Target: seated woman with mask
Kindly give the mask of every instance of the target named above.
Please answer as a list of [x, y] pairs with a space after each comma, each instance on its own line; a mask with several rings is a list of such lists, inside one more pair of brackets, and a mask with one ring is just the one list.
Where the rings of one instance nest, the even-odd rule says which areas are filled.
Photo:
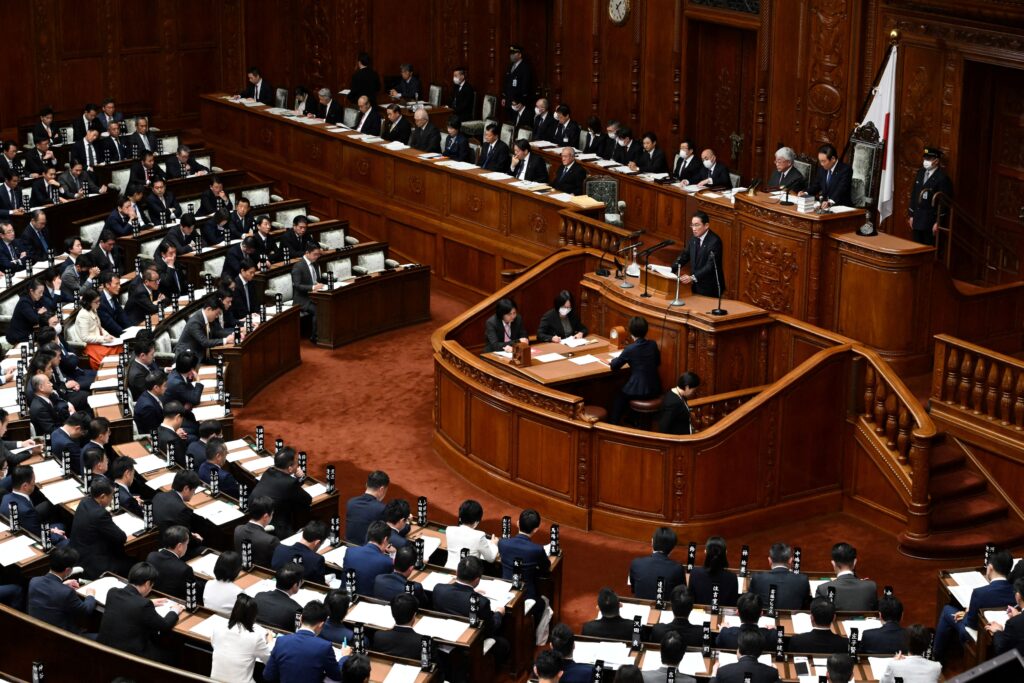
[[582, 324], [576, 311], [572, 294], [567, 290], [562, 290], [555, 298], [553, 308], [546, 312], [541, 318], [537, 334], [537, 342], [553, 342], [557, 343], [572, 337], [581, 338], [587, 335], [588, 331], [587, 327]]

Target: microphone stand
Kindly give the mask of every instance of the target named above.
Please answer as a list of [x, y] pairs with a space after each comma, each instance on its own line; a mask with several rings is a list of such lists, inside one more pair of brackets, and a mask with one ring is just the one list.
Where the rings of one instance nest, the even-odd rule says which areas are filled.
[[670, 307], [677, 307], [684, 306], [685, 302], [680, 298], [679, 294], [680, 284], [679, 274], [677, 271], [675, 274], [676, 283], [675, 284], [675, 298], [667, 305]]
[[650, 298], [652, 295], [648, 292], [649, 278], [649, 261], [650, 255], [659, 250], [675, 243], [674, 240], [664, 240], [641, 252], [638, 256], [644, 260], [644, 268], [647, 272], [644, 280], [645, 284], [644, 293], [640, 296], [644, 298]]
[[785, 197], [784, 201], [780, 202], [780, 206], [792, 206], [794, 203], [789, 200], [789, 187], [784, 188], [785, 193]]
[[[610, 271], [607, 269], [602, 267], [604, 257], [608, 252], [608, 248], [604, 247], [599, 258], [598, 268], [595, 272], [596, 275], [606, 277], [610, 275]], [[642, 234], [643, 230], [636, 230], [627, 239], [633, 240], [641, 234]]]
[[712, 251], [710, 255], [712, 260], [715, 274], [716, 284], [718, 291], [718, 307], [710, 311], [710, 314], [716, 316], [723, 316], [727, 314], [726, 310], [722, 309], [722, 289], [721, 287], [715, 252]]
[[650, 254], [646, 253], [644, 257], [644, 283], [645, 285], [643, 294], [641, 294], [641, 298], [650, 298], [652, 295], [648, 292], [649, 280], [649, 276], [650, 272], [649, 263]]
[[617, 258], [618, 254], [632, 250], [642, 246], [642, 242], [637, 242], [637, 243], [629, 245], [621, 249], [616, 252], [615, 263], [617, 267], [617, 277], [622, 280], [619, 287], [625, 289], [632, 288], [635, 286], [627, 279], [626, 279], [623, 273], [624, 269], [619, 263]]

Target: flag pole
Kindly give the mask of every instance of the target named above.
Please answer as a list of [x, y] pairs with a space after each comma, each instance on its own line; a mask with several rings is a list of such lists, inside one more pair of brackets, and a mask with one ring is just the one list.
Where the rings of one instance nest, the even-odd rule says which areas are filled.
[[[874, 97], [877, 88], [879, 84], [894, 50], [899, 41], [899, 32], [894, 28], [889, 35], [889, 42], [886, 55], [877, 72], [861, 106], [857, 119], [854, 123], [851, 131], [851, 135], [860, 127], [863, 122], [863, 118]], [[848, 135], [840, 158], [845, 159], [849, 146], [849, 137]]]

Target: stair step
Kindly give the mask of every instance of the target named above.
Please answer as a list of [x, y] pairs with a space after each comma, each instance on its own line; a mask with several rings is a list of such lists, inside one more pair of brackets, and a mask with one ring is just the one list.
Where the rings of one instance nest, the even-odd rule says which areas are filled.
[[911, 539], [901, 535], [899, 548], [902, 553], [915, 557], [934, 559], [966, 558], [970, 563], [980, 564], [986, 543], [994, 543], [999, 549], [1012, 548], [1024, 545], [1024, 523], [1010, 519], [1004, 519], [989, 522], [972, 528], [933, 534], [921, 539]]
[[933, 449], [930, 458], [930, 471], [933, 475], [953, 469], [962, 467], [966, 460], [962, 450], [958, 447], [952, 446], [947, 443]]
[[933, 499], [943, 503], [952, 502], [951, 498], [962, 497], [987, 489], [987, 481], [983, 476], [973, 471], [961, 468], [957, 468], [942, 473], [936, 476], [932, 476], [929, 481], [929, 492]]
[[930, 516], [930, 527], [938, 532], [956, 529], [966, 529], [1001, 517], [1005, 518], [1008, 508], [1003, 501], [986, 492], [969, 498], [961, 498], [947, 503], [943, 502], [934, 507]]

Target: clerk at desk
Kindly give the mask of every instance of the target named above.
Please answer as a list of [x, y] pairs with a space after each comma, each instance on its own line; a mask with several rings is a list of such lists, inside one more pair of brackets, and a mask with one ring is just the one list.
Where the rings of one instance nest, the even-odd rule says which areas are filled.
[[[694, 294], [712, 297], [718, 297], [726, 288], [722, 266], [722, 242], [719, 236], [709, 229], [709, 216], [702, 211], [697, 211], [692, 214], [691, 221], [692, 236], [684, 249], [672, 264], [672, 272], [678, 274], [682, 284], [690, 284]], [[687, 264], [691, 266], [691, 275], [681, 274], [681, 268]], [[717, 264], [717, 279], [715, 270]]]
[[572, 294], [567, 290], [562, 290], [555, 298], [553, 308], [547, 311], [541, 318], [537, 333], [537, 342], [553, 342], [558, 343], [565, 339], [574, 337], [581, 338], [587, 335], [588, 330], [586, 326], [582, 324], [576, 311]]
[[514, 301], [508, 298], [503, 298], [497, 301], [495, 315], [487, 320], [485, 332], [487, 343], [484, 353], [502, 351], [511, 353], [513, 344], [520, 342], [528, 343], [528, 336]]

